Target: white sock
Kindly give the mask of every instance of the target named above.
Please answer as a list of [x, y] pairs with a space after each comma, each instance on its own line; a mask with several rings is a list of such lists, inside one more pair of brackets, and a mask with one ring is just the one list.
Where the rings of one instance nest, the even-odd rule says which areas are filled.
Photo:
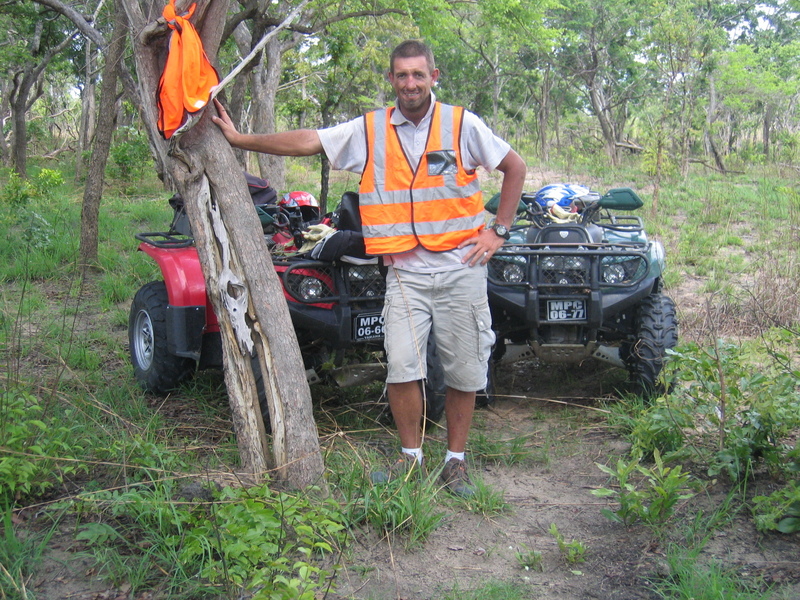
[[448, 450], [445, 457], [445, 463], [449, 462], [452, 458], [455, 458], [461, 461], [465, 460], [465, 452], [453, 452], [449, 450]]
[[421, 465], [423, 460], [423, 454], [421, 448], [412, 448], [414, 449], [402, 447], [401, 449], [402, 453], [408, 454], [416, 458], [419, 464]]

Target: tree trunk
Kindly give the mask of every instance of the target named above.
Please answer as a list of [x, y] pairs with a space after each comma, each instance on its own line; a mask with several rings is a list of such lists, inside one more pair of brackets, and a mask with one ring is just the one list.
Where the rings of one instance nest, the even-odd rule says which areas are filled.
[[721, 156], [717, 149], [713, 139], [712, 126], [716, 119], [717, 101], [715, 82], [712, 75], [709, 79], [709, 103], [706, 115], [706, 126], [704, 134], [704, 141], [707, 152], [711, 154], [717, 167], [721, 172], [726, 173], [726, 169]]
[[[275, 112], [276, 94], [280, 80], [282, 60], [281, 42], [276, 35], [266, 44], [262, 61], [254, 71], [252, 91], [254, 107], [253, 131], [259, 133], [274, 133], [276, 129]], [[261, 177], [268, 179], [277, 190], [284, 190], [286, 185], [285, 176], [285, 161], [284, 157], [263, 154], [258, 154], [259, 169]]]
[[771, 137], [772, 123], [774, 119], [775, 107], [772, 102], [767, 102], [764, 109], [763, 128], [763, 149], [765, 158], [769, 161], [771, 152]]
[[[97, 65], [96, 57], [98, 53], [91, 41], [87, 40], [85, 44], [85, 78], [84, 87], [81, 93], [81, 111], [80, 124], [75, 163], [75, 181], [79, 182], [83, 179], [85, 163], [84, 154], [92, 145], [95, 131], [96, 95], [96, 83], [95, 72]], [[116, 81], [116, 72], [114, 76]]]
[[[325, 489], [322, 460], [303, 363], [280, 282], [272, 264], [259, 222], [233, 150], [205, 112], [197, 116], [194, 126], [170, 140], [171, 153], [166, 164], [184, 198], [206, 281], [206, 289], [220, 323], [225, 377], [244, 475], [255, 481], [261, 480], [267, 469], [267, 443], [260, 415], [250, 353], [257, 353], [269, 406], [273, 437], [272, 449], [277, 476], [291, 486], [301, 488], [315, 483]], [[160, 74], [160, 61], [166, 48], [166, 37], [156, 35], [163, 27], [151, 27], [139, 2], [125, 2], [131, 31], [144, 32], [134, 42], [134, 52], [143, 98], [153, 98]], [[214, 61], [228, 6], [228, 0], [200, 0], [193, 19], [209, 56]], [[155, 119], [154, 106], [147, 118]]]
[[616, 145], [617, 137], [614, 123], [610, 116], [609, 111], [601, 85], [602, 85], [596, 73], [587, 78], [587, 84], [591, 106], [600, 125], [606, 153], [612, 165], [618, 165], [618, 150]]
[[98, 255], [98, 220], [104, 182], [105, 170], [115, 127], [117, 84], [119, 67], [124, 57], [126, 33], [124, 9], [119, 3], [123, 0], [117, 0], [114, 4], [114, 28], [105, 59], [101, 89], [100, 112], [103, 116], [100, 120], [94, 141], [84, 193], [81, 217], [81, 228], [79, 252], [80, 262], [84, 269], [96, 263]]

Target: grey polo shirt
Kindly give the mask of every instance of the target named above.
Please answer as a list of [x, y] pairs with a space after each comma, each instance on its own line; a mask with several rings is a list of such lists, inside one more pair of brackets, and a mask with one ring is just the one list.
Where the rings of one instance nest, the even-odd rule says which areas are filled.
[[[366, 138], [363, 118], [360, 117], [336, 126], [317, 131], [325, 152], [334, 169], [362, 173], [366, 162]], [[482, 167], [489, 171], [494, 170], [510, 150], [510, 145], [492, 132], [478, 116], [465, 110], [461, 135], [461, 153], [464, 169], [471, 170]], [[469, 248], [444, 252], [430, 252], [419, 246], [411, 251], [386, 257], [385, 261], [396, 268], [418, 272], [437, 272], [465, 268], [461, 261]], [[425, 149], [435, 98], [432, 94], [432, 105], [417, 127], [398, 110], [392, 112], [391, 122], [396, 128], [400, 142], [415, 169]]]

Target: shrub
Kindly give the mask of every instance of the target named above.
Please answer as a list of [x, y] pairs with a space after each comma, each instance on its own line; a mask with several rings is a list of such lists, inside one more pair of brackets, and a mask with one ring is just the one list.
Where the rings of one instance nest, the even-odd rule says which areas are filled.
[[5, 205], [16, 207], [25, 206], [35, 196], [36, 192], [35, 188], [26, 180], [21, 177], [15, 172], [11, 171], [9, 175], [8, 181], [2, 190], [2, 194], [0, 194], [0, 198]]
[[7, 505], [13, 504], [19, 497], [42, 493], [63, 480], [64, 476], [80, 468], [74, 460], [75, 456], [81, 449], [81, 439], [73, 430], [58, 423], [70, 422], [69, 415], [64, 418], [48, 415], [36, 397], [24, 391], [12, 389], [0, 394], [0, 445], [3, 449], [0, 459], [0, 504]]

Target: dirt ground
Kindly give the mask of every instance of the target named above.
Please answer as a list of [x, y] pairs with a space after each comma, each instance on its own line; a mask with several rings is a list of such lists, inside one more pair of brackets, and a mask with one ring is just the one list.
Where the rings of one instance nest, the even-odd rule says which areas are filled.
[[[651, 583], [668, 574], [666, 544], [641, 525], [626, 528], [607, 519], [599, 511], [609, 504], [591, 494], [592, 490], [607, 485], [608, 480], [595, 463], [609, 463], [627, 451], [627, 444], [608, 426], [601, 399], [613, 399], [618, 376], [605, 367], [543, 368], [528, 360], [501, 367], [497, 375], [497, 402], [476, 414], [475, 429], [506, 440], [525, 435], [535, 458], [515, 465], [494, 464], [480, 468], [474, 475], [504, 494], [509, 510], [490, 519], [444, 503], [447, 517], [421, 548], [406, 550], [400, 540], [381, 539], [373, 530], [363, 529], [341, 562], [343, 568], [327, 598], [334, 600], [434, 600], [453, 589], [468, 590], [490, 581], [519, 582], [528, 598], [546, 600], [634, 600], [655, 598]], [[728, 527], [714, 533], [701, 555], [703, 561], [729, 568], [746, 580], [778, 585], [781, 591], [776, 599], [800, 598], [800, 537], [757, 533], [748, 514], [742, 513]], [[154, 600], [164, 596], [148, 592], [132, 594], [127, 584], [112, 585], [101, 578], [66, 525], [51, 542], [45, 563], [29, 587], [38, 600]], [[680, 532], [683, 519], [691, 519], [700, 506], [706, 514], [722, 504], [728, 490], [726, 485], [709, 483], [703, 492], [679, 507], [672, 531]], [[696, 322], [705, 302], [696, 294], [697, 282], [687, 276], [681, 289], [671, 291], [679, 307], [682, 325]], [[585, 563], [566, 564], [549, 529], [554, 523], [565, 539], [581, 541], [587, 548]], [[521, 568], [515, 553], [533, 549], [542, 553], [541, 570]], [[527, 187], [533, 189], [559, 177], [537, 172]], [[756, 481], [749, 492], [769, 491], [770, 481]], [[176, 405], [174, 415], [182, 415], [182, 408]], [[441, 431], [432, 431], [431, 437], [441, 437]], [[680, 542], [677, 532], [671, 541]]]
[[[488, 518], [455, 509], [421, 549], [407, 552], [401, 544], [367, 535], [359, 541], [338, 582], [337, 598], [424, 600], [439, 598], [452, 589], [467, 590], [491, 581], [519, 581], [529, 598], [547, 600], [632, 600], [653, 598], [652, 581], [668, 574], [664, 542], [659, 542], [644, 526], [625, 527], [610, 521], [599, 512], [607, 503], [591, 494], [591, 490], [608, 485], [608, 479], [594, 463], [607, 463], [626, 452], [628, 444], [612, 433], [592, 397], [604, 397], [602, 367], [565, 382], [563, 374], [547, 373], [526, 361], [504, 369], [498, 378], [502, 393], [509, 395], [478, 414], [475, 427], [511, 438], [529, 434], [532, 448], [545, 449], [547, 458], [514, 466], [490, 465], [475, 474], [497, 490], [503, 490], [510, 509], [501, 516]], [[759, 535], [747, 515], [741, 515], [733, 525], [715, 534], [701, 555], [706, 561], [732, 569], [744, 578], [785, 585], [785, 598], [800, 598], [800, 541], [797, 536]], [[699, 505], [708, 513], [724, 500], [728, 487], [712, 485], [678, 510], [674, 529], [679, 530], [684, 515], [692, 515]], [[578, 540], [587, 547], [585, 563], [567, 564], [549, 530], [554, 523], [566, 541]], [[522, 569], [515, 553], [530, 549], [542, 552], [542, 571]], [[548, 386], [547, 379], [557, 380], [560, 394]], [[513, 389], [502, 389], [502, 382], [515, 382]]]
[[[492, 464], [476, 470], [474, 475], [504, 494], [509, 507], [505, 513], [489, 518], [468, 512], [455, 503], [441, 502], [447, 518], [422, 547], [408, 551], [400, 539], [387, 540], [366, 527], [359, 532], [348, 553], [341, 560], [342, 570], [327, 597], [332, 600], [433, 600], [454, 589], [468, 590], [493, 581], [520, 583], [528, 598], [546, 600], [633, 600], [655, 598], [651, 583], [670, 572], [665, 559], [666, 542], [659, 542], [644, 526], [625, 527], [610, 521], [599, 512], [608, 503], [592, 495], [590, 490], [607, 485], [608, 479], [594, 463], [608, 463], [625, 453], [628, 445], [609, 428], [600, 398], [613, 399], [612, 386], [620, 382], [614, 370], [602, 366], [582, 368], [579, 373], [542, 368], [529, 360], [502, 367], [498, 375], [498, 400], [490, 407], [476, 412], [475, 431], [506, 440], [526, 435], [532, 458], [516, 465]], [[800, 541], [797, 536], [758, 533], [746, 513], [741, 515], [729, 526], [715, 533], [701, 554], [702, 560], [728, 568], [747, 579], [781, 586], [781, 599], [800, 598]], [[156, 593], [130, 593], [125, 583], [113, 587], [95, 571], [67, 527], [54, 538], [39, 577], [29, 585], [38, 600], [148, 600], [164, 597]], [[707, 513], [721, 504], [728, 486], [711, 484], [700, 494], [679, 508], [673, 529], [678, 532], [684, 518], [691, 519], [699, 505]], [[587, 547], [585, 563], [567, 564], [549, 530], [554, 523], [567, 541], [578, 540]], [[515, 554], [532, 549], [542, 553], [541, 570], [524, 570]], [[430, 444], [442, 439], [441, 429], [432, 431]]]

